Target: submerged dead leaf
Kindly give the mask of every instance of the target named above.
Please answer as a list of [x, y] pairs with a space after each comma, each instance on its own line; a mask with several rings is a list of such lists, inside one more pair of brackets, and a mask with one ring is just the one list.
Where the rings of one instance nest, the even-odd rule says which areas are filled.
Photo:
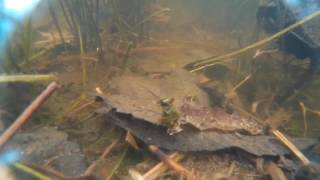
[[[127, 130], [130, 130], [133, 135], [147, 144], [153, 144], [168, 150], [185, 152], [214, 151], [222, 150], [228, 148], [239, 148], [257, 156], [264, 156], [262, 155], [274, 156], [286, 154], [290, 153], [290, 151], [273, 137], [267, 136], [249, 136], [245, 135], [239, 136], [234, 133], [220, 133], [212, 131], [183, 131], [175, 135], [170, 136], [165, 127], [159, 126], [143, 120], [134, 118], [124, 114], [115, 112], [105, 114], [108, 123], [112, 123]], [[304, 150], [319, 142], [315, 139], [301, 138], [291, 138], [292, 141], [299, 149]]]
[[108, 100], [114, 105], [118, 112], [130, 114], [137, 118], [145, 120], [155, 124], [161, 124], [162, 112], [163, 111], [159, 103], [161, 99], [170, 98], [174, 98], [175, 100], [173, 105], [177, 110], [184, 102], [186, 97], [195, 97], [198, 104], [207, 107], [209, 107], [208, 97], [206, 93], [201, 90], [196, 84], [195, 76], [185, 71], [175, 71], [160, 79], [155, 79], [149, 76], [138, 75], [130, 73], [127, 73], [118, 78], [114, 78], [112, 82], [114, 89], [118, 92], [108, 96]]
[[161, 99], [168, 98], [174, 98], [175, 100], [173, 104], [174, 108], [181, 114], [178, 124], [189, 124], [201, 131], [216, 131], [226, 133], [238, 132], [253, 135], [262, 134], [262, 127], [252, 119], [243, 117], [236, 113], [230, 114], [226, 113], [224, 109], [220, 108], [214, 108], [210, 107], [207, 94], [195, 84], [193, 76], [187, 72], [181, 71], [171, 72], [166, 78], [154, 79], [147, 76], [141, 76], [128, 73], [118, 78], [114, 79], [115, 88], [117, 89], [117, 93], [107, 97], [115, 107], [118, 112], [132, 115], [136, 118], [145, 120], [155, 124], [164, 125], [161, 121], [163, 117], [163, 110], [159, 103]]
[[246, 134], [255, 135], [262, 134], [264, 128], [255, 121], [255, 120], [247, 118], [241, 117], [238, 113], [229, 114], [224, 111], [224, 109], [218, 108], [198, 107], [194, 107], [189, 104], [184, 104], [180, 109], [182, 113], [183, 119], [185, 122], [190, 124], [202, 131], [215, 130], [221, 132], [245, 132]]

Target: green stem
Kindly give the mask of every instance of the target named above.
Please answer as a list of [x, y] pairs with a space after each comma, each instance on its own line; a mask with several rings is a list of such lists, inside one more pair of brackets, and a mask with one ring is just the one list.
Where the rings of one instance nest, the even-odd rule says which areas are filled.
[[106, 179], [107, 180], [111, 180], [111, 179], [119, 168], [124, 160], [127, 154], [129, 148], [127, 145], [125, 149], [123, 152], [120, 157], [115, 166], [112, 170], [110, 174]]
[[249, 51], [271, 42], [276, 39], [284, 35], [294, 29], [314, 19], [315, 18], [320, 16], [320, 11], [318, 11], [308, 16], [301, 20], [291, 25], [279, 32], [273, 35], [255, 43], [248, 46], [239, 50], [220, 56], [216, 57], [216, 56], [211, 57], [200, 60], [199, 59], [200, 63], [195, 64], [196, 68], [193, 69], [189, 72], [196, 72], [202, 70], [206, 68], [214, 65], [220, 61], [228, 60], [231, 61], [230, 58], [232, 58], [238, 55], [243, 54]]
[[1, 76], [0, 74], [0, 83], [17, 82], [29, 82], [46, 81], [53, 81], [57, 80], [57, 77], [53, 75], [3, 75]]
[[66, 51], [66, 45], [63, 35], [61, 28], [59, 24], [58, 19], [54, 10], [52, 3], [51, 4], [50, 0], [47, 0], [49, 8], [49, 11], [51, 15], [53, 21], [58, 31], [58, 33], [60, 37], [60, 39], [64, 46], [64, 47]]
[[124, 69], [128, 66], [130, 57], [131, 51], [133, 47], [133, 43], [131, 42], [129, 42], [128, 45], [126, 52], [123, 59], [123, 69]]
[[13, 166], [17, 169], [21, 171], [31, 175], [36, 178], [40, 180], [51, 180], [51, 178], [31, 168], [20, 163], [15, 163]]
[[86, 59], [85, 61], [82, 57], [84, 53], [84, 49], [82, 36], [81, 32], [80, 25], [78, 25], [79, 42], [80, 54], [80, 59], [82, 67], [82, 77], [83, 91], [85, 91], [87, 86], [87, 66]]

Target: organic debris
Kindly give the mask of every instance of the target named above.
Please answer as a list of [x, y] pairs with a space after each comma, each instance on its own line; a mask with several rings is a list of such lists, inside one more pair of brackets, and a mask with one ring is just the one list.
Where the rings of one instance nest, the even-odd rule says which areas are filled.
[[[254, 135], [263, 134], [263, 128], [256, 122], [252, 119], [243, 117], [236, 113], [228, 114], [224, 109], [216, 107], [211, 109], [207, 100], [207, 94], [198, 87], [192, 83], [192, 76], [185, 74], [182, 69], [180, 73], [172, 73], [165, 78], [157, 79], [152, 79], [147, 76], [140, 76], [132, 74], [124, 74], [120, 77], [115, 79], [113, 83], [116, 93], [106, 98], [115, 107], [119, 113], [130, 114], [139, 119], [143, 119], [150, 122], [168, 127], [169, 134], [174, 134], [183, 130], [183, 125], [190, 125], [201, 131], [207, 131], [214, 130], [222, 132], [237, 132]], [[183, 84], [177, 83], [178, 79], [184, 79]], [[164, 104], [164, 100], [168, 101], [169, 105]]]
[[[107, 122], [114, 124], [131, 132], [135, 136], [147, 144], [153, 144], [165, 149], [176, 151], [190, 152], [209, 151], [215, 151], [232, 148], [239, 148], [257, 156], [269, 155], [274, 156], [288, 154], [291, 153], [274, 138], [269, 136], [257, 136], [239, 135], [236, 133], [230, 133], [226, 134], [213, 131], [201, 131], [197, 130], [183, 131], [172, 136], [167, 133], [166, 127], [157, 125], [144, 120], [135, 118], [130, 115], [116, 112], [106, 113], [106, 118]], [[301, 150], [306, 149], [317, 143], [316, 139], [297, 138], [292, 140]], [[99, 112], [105, 112], [104, 110]]]
[[[241, 49], [245, 43], [250, 43], [251, 35], [243, 32], [251, 29], [252, 21], [238, 25], [225, 23], [232, 16], [233, 22], [244, 8], [250, 5], [249, 1], [237, 2], [218, 1], [206, 2], [185, 0], [182, 7], [179, 1], [121, 0], [59, 0], [42, 3], [48, 12], [43, 25], [35, 24], [36, 16], [28, 17], [17, 32], [23, 37], [15, 36], [17, 41], [10, 44], [4, 71], [25, 74], [38, 74], [41, 76], [3, 76], [5, 81], [12, 81], [7, 85], [1, 84], [5, 90], [15, 90], [12, 95], [2, 99], [15, 102], [4, 106], [0, 104], [1, 120], [10, 115], [13, 120], [23, 111], [24, 103], [31, 101], [19, 98], [26, 95], [30, 99], [35, 94], [26, 90], [25, 86], [11, 86], [23, 80], [23, 84], [40, 80], [59, 80], [60, 89], [55, 97], [50, 99], [35, 116], [34, 124], [28, 124], [21, 134], [17, 132], [35, 110], [26, 109], [27, 115], [23, 114], [23, 121], [4, 133], [3, 150], [20, 149], [23, 153], [22, 162], [13, 162], [12, 169], [43, 179], [71, 179], [75, 180], [98, 179], [133, 179], [137, 180], [172, 179], [261, 179], [265, 178], [284, 179], [293, 175], [302, 162], [303, 166], [295, 177], [302, 177], [306, 172], [315, 176], [318, 168], [309, 160], [316, 161], [318, 157], [309, 156], [309, 151], [302, 153], [320, 142], [316, 139], [308, 138], [317, 130], [318, 104], [313, 100], [319, 97], [303, 92], [298, 96], [302, 113], [296, 103], [279, 108], [273, 104], [276, 98], [283, 93], [280, 89], [292, 89], [290, 85], [305, 69], [306, 63], [292, 64], [292, 57], [286, 58], [279, 49], [261, 47], [284, 36], [300, 26], [318, 16], [318, 12], [263, 40]], [[305, 127], [305, 138], [286, 138], [293, 135], [293, 131], [300, 131]], [[242, 6], [240, 12], [234, 13], [227, 10], [233, 6]], [[261, 159], [258, 167], [254, 165], [257, 158]], [[95, 99], [91, 99], [93, 91], [98, 94]], [[285, 156], [291, 163], [282, 163]], [[293, 65], [296, 71], [292, 71], [287, 64]], [[298, 157], [300, 161], [296, 161], [290, 154]], [[189, 73], [202, 70], [206, 70], [202, 73]], [[7, 145], [5, 142], [16, 134]], [[10, 107], [18, 110], [10, 111]], [[223, 24], [219, 25], [219, 19]], [[254, 53], [257, 48], [261, 49]], [[212, 55], [226, 54], [221, 56]]]
[[44, 127], [40, 129], [30, 132], [18, 133], [6, 146], [2, 151], [8, 151], [14, 149], [22, 149], [23, 157], [22, 161], [25, 162], [35, 164], [39, 164], [43, 165], [46, 164], [48, 159], [52, 159], [51, 164], [51, 168], [54, 168], [62, 172], [67, 175], [72, 176], [78, 175], [84, 172], [86, 168], [85, 156], [80, 147], [77, 143], [68, 140], [68, 136], [66, 133], [62, 132], [50, 127]]
[[196, 178], [191, 172], [187, 170], [183, 167], [174, 161], [173, 161], [164, 153], [156, 146], [152, 145], [148, 145], [150, 146], [148, 147], [151, 152], [157, 155], [159, 159], [170, 168], [176, 171], [180, 174], [188, 178], [188, 179], [195, 180]]
[[183, 105], [185, 97], [195, 97], [198, 103], [204, 106], [209, 106], [207, 95], [195, 84], [195, 77], [183, 70], [178, 70], [170, 74], [167, 78], [153, 79], [147, 76], [134, 74], [129, 72], [124, 74], [120, 77], [114, 78], [111, 83], [113, 87], [114, 93], [106, 99], [111, 103], [115, 108], [116, 106], [118, 112], [131, 114], [138, 118], [146, 120], [155, 124], [161, 124], [161, 120], [163, 117], [163, 111], [160, 103], [161, 99], [170, 98], [174, 98], [173, 106], [177, 109]]
[[182, 116], [182, 118], [185, 124], [189, 124], [195, 127], [201, 131], [216, 131], [225, 133], [229, 133], [236, 132], [252, 135], [256, 135], [263, 134], [263, 130], [262, 126], [258, 124], [255, 120], [248, 118], [242, 117], [236, 113], [228, 114], [224, 109], [216, 107], [216, 108], [199, 107], [195, 107], [189, 104], [184, 104], [180, 109]]
[[47, 99], [54, 92], [59, 88], [59, 86], [56, 82], [52, 82], [52, 83], [48, 85], [46, 89], [33, 101], [17, 119], [1, 136], [0, 139], [0, 149], [8, 142], [23, 125], [24, 124], [28, 121], [33, 114]]

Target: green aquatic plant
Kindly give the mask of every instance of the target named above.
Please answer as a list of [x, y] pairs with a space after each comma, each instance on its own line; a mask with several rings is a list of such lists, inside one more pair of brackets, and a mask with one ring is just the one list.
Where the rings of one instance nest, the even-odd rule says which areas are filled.
[[57, 80], [57, 77], [53, 75], [4, 75], [0, 76], [0, 83], [17, 82], [31, 82], [48, 81], [53, 81]]
[[227, 62], [236, 60], [234, 59], [230, 59], [235, 57], [246, 53], [262, 46], [272, 42], [273, 41], [284, 35], [294, 29], [318, 17], [320, 17], [320, 11], [316, 11], [316, 12], [293, 24], [275, 34], [260, 41], [243, 48], [227, 54], [220, 56], [214, 56], [203, 59], [196, 61], [200, 63], [195, 63], [194, 62], [195, 66], [190, 72], [197, 72], [209, 67], [215, 65], [220, 62]]
[[[59, 1], [60, 7], [66, 23], [68, 25], [68, 29], [73, 33], [74, 37], [79, 37], [79, 33], [81, 33], [82, 41], [83, 48], [94, 49], [98, 48], [102, 51], [101, 39], [99, 31], [100, 24], [99, 21], [100, 20], [99, 11], [101, 0], [70, 0], [68, 1]], [[79, 38], [77, 43], [80, 43]], [[79, 28], [82, 30], [79, 32]]]
[[37, 171], [36, 170], [29, 167], [23, 164], [19, 163], [15, 163], [13, 166], [17, 169], [23, 172], [31, 175], [35, 178], [41, 180], [50, 180], [51, 178], [46, 175], [43, 174]]
[[107, 180], [111, 180], [116, 173], [119, 169], [121, 165], [124, 161], [126, 157], [129, 150], [129, 146], [127, 144], [120, 156], [116, 163], [116, 164], [112, 170], [109, 175], [106, 179]]
[[32, 27], [31, 18], [28, 18], [27, 21], [19, 25], [22, 27], [17, 29], [19, 30], [15, 32], [15, 34], [10, 41], [5, 53], [5, 61], [2, 67], [6, 73], [20, 71], [23, 65], [29, 66], [30, 64], [30, 60], [33, 54], [33, 40]]
[[155, 1], [151, 0], [111, 0], [110, 3], [113, 11], [113, 15], [111, 25], [112, 28], [123, 37], [126, 37], [132, 40], [140, 41], [147, 35], [148, 27], [146, 24], [156, 15], [163, 12], [162, 10], [158, 12], [149, 12], [150, 6]]
[[130, 55], [133, 47], [133, 43], [131, 42], [129, 42], [128, 45], [127, 49], [123, 58], [123, 62], [122, 60], [123, 64], [123, 68], [121, 69], [126, 69], [127, 67], [130, 63]]
[[21, 44], [23, 53], [23, 60], [28, 66], [30, 62], [30, 58], [33, 52], [32, 53], [33, 48], [33, 44], [32, 29], [31, 18], [29, 18], [24, 26], [24, 29], [22, 33], [22, 40]]
[[87, 66], [86, 59], [85, 61], [82, 57], [84, 53], [83, 40], [80, 27], [79, 25], [78, 29], [79, 41], [80, 57], [81, 64], [82, 70], [82, 79], [83, 89], [85, 92], [87, 85], [87, 78], [88, 80], [87, 73]]
[[56, 28], [57, 28], [60, 39], [62, 42], [66, 51], [67, 47], [66, 49], [66, 43], [64, 38], [63, 35], [62, 30], [58, 21], [58, 19], [56, 13], [54, 9], [54, 7], [51, 1], [49, 0], [47, 1], [48, 5], [50, 14], [52, 19], [54, 23]]

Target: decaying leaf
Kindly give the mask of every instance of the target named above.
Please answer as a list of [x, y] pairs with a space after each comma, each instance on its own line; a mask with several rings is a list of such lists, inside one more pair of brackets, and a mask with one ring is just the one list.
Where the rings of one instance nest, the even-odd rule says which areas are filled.
[[220, 132], [228, 133], [235, 132], [243, 132], [246, 134], [255, 135], [262, 134], [264, 128], [255, 121], [255, 120], [247, 118], [242, 117], [236, 113], [229, 114], [224, 111], [224, 109], [220, 108], [195, 107], [191, 105], [186, 103], [180, 109], [182, 115], [185, 122], [190, 124], [194, 126], [198, 129], [202, 131], [207, 131], [214, 130]]
[[[118, 77], [114, 78], [111, 83], [113, 86], [114, 93], [100, 99], [107, 100], [108, 109], [114, 109], [110, 112], [106, 111], [102, 111], [106, 116], [107, 121], [116, 125], [129, 131], [137, 138], [143, 141], [147, 144], [153, 144], [165, 149], [187, 152], [204, 151], [215, 151], [230, 148], [238, 148], [258, 156], [269, 155], [273, 156], [290, 153], [279, 141], [272, 137], [261, 135], [262, 129], [255, 121], [237, 114], [228, 114], [221, 108], [214, 108], [210, 106], [208, 94], [196, 85], [196, 78], [191, 74], [182, 70], [172, 71], [168, 76], [158, 79], [151, 78], [150, 76], [127, 72]], [[168, 127], [161, 123], [163, 112], [163, 108], [161, 108], [160, 100], [167, 98], [174, 98], [172, 105], [181, 115], [180, 120], [185, 126], [183, 131], [173, 135], [168, 135]], [[305, 149], [318, 142], [313, 139], [294, 139], [293, 142], [301, 149]], [[278, 112], [279, 116], [287, 113]], [[186, 124], [192, 125], [194, 128], [190, 128]]]
[[[173, 72], [165, 78], [159, 79], [153, 79], [147, 76], [142, 76], [130, 74], [126, 74], [117, 78], [112, 82], [115, 86], [117, 93], [110, 96], [108, 96], [108, 100], [114, 105], [117, 113], [130, 114], [136, 118], [140, 119], [159, 125], [164, 125], [170, 128], [175, 127], [176, 124], [188, 124], [201, 131], [210, 131], [212, 130], [225, 133], [238, 132], [253, 135], [261, 134], [263, 129], [260, 125], [250, 118], [242, 117], [236, 113], [230, 114], [226, 113], [224, 109], [216, 107], [217, 108], [212, 108], [209, 104], [208, 99], [208, 95], [195, 84], [194, 77], [187, 72], [181, 71]], [[179, 115], [174, 121], [172, 125], [168, 126], [169, 123], [163, 123], [163, 119], [167, 118], [162, 116], [169, 113], [164, 112], [163, 106], [159, 102], [164, 99], [174, 99], [171, 106], [178, 111]]]
[[[260, 135], [261, 136], [251, 136], [245, 135], [239, 136], [234, 133], [221, 133], [213, 131], [201, 131], [197, 130], [189, 131], [183, 131], [180, 133], [170, 136], [167, 132], [166, 127], [158, 125], [139, 119], [134, 118], [128, 114], [124, 114], [113, 112], [105, 114], [108, 123], [112, 123], [127, 130], [130, 130], [133, 135], [147, 144], [153, 144], [165, 149], [176, 151], [188, 152], [211, 151], [216, 151], [231, 148], [236, 148], [241, 149], [257, 156], [265, 156], [263, 155], [275, 156], [289, 154], [289, 150], [281, 144], [278, 140], [273, 137]], [[300, 138], [290, 139], [299, 149], [304, 150], [318, 143], [317, 139]]]

